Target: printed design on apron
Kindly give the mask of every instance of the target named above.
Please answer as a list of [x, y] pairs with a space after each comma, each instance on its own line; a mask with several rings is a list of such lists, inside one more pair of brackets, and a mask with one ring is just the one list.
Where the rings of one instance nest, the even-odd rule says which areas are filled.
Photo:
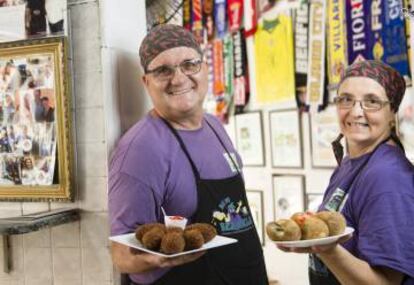
[[243, 232], [249, 230], [253, 227], [253, 221], [249, 213], [248, 206], [244, 205], [243, 200], [236, 201], [232, 201], [231, 197], [227, 197], [221, 200], [216, 210], [212, 213], [212, 217], [211, 224], [215, 225], [220, 234], [226, 235]]

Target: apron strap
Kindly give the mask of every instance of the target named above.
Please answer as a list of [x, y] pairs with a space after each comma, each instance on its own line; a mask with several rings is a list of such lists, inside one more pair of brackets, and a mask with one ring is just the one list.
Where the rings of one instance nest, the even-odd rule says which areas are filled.
[[230, 159], [238, 174], [240, 174], [239, 168], [238, 166], [231, 155], [224, 143], [216, 131], [210, 123], [210, 121], [209, 123], [206, 117], [205, 120], [207, 124], [211, 129], [218, 139], [220, 143], [223, 147], [228, 155]]
[[[179, 144], [184, 152], [190, 163], [192, 169], [197, 181], [201, 180], [200, 174], [197, 169], [182, 139], [175, 128], [173, 128], [171, 124], [165, 119], [160, 116], [161, 120], [166, 124], [176, 138]], [[203, 118], [209, 127], [213, 132], [228, 155], [238, 174], [240, 174], [239, 168], [222, 140], [216, 131], [213, 127], [208, 121], [207, 118]]]
[[161, 119], [167, 126], [171, 131], [176, 138], [179, 144], [187, 157], [189, 161], [194, 174], [197, 182], [198, 181], [200, 180], [200, 175], [186, 147], [183, 141], [179, 135], [176, 129], [174, 129], [170, 123], [167, 120], [160, 116]]
[[391, 136], [388, 136], [388, 137], [379, 143], [373, 150], [369, 156], [360, 166], [354, 177], [351, 180], [349, 184], [342, 188], [345, 188], [343, 189], [346, 194], [348, 194], [349, 191], [361, 175], [362, 171], [363, 171], [370, 160], [379, 147], [391, 139]]

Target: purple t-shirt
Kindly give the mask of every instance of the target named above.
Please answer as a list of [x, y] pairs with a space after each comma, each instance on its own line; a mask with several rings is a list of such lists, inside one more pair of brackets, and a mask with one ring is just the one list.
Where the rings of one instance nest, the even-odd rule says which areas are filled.
[[[414, 167], [406, 158], [402, 150], [395, 146], [384, 144], [379, 147], [348, 191], [348, 196], [342, 210], [347, 221], [347, 225], [355, 229], [352, 239], [343, 244], [353, 255], [366, 261], [372, 266], [383, 266], [391, 268], [411, 277], [402, 284], [414, 284]], [[340, 167], [336, 169], [332, 176], [321, 206], [320, 210], [326, 209], [328, 201], [337, 188], [347, 183], [350, 178], [354, 176], [356, 170], [368, 158], [368, 154], [354, 159], [344, 158]]]
[[[197, 195], [194, 175], [188, 160], [172, 133], [160, 118], [147, 114], [144, 118], [134, 125], [120, 140], [112, 155], [109, 172], [109, 195], [108, 200], [111, 235], [125, 234], [135, 231], [138, 225], [158, 221], [163, 222], [161, 205], [168, 215], [179, 215], [189, 218], [195, 213], [197, 206]], [[240, 157], [236, 153], [234, 148], [227, 134], [219, 121], [213, 116], [205, 114], [201, 129], [191, 131], [179, 130], [178, 132], [198, 170], [202, 179], [217, 179], [226, 178], [236, 175], [237, 171], [220, 142], [207, 124], [205, 119], [211, 124], [233, 157], [237, 157], [237, 164], [241, 165]], [[152, 283], [168, 270], [163, 269], [143, 274], [134, 274], [129, 276], [136, 282], [142, 284]]]

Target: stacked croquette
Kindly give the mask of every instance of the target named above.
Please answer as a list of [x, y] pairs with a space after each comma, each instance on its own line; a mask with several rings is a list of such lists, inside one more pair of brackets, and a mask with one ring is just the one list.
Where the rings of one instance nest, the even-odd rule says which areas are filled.
[[139, 226], [135, 233], [136, 238], [145, 248], [156, 251], [159, 251], [166, 254], [173, 254], [188, 250], [196, 249], [202, 247], [204, 243], [211, 241], [217, 234], [216, 230], [212, 225], [204, 223], [198, 223], [192, 224], [183, 229], [176, 227], [167, 227], [163, 224], [159, 223], [152, 223]]

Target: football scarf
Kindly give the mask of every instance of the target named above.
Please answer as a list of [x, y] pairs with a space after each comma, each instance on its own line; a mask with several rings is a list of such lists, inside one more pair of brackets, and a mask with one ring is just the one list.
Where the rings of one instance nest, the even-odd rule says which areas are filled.
[[234, 70], [234, 103], [237, 109], [242, 109], [247, 103], [247, 94], [248, 90], [247, 81], [247, 60], [246, 49], [243, 30], [240, 30], [232, 35], [233, 39], [233, 48]]
[[304, 111], [306, 110], [306, 104], [305, 99], [307, 79], [308, 65], [308, 57], [309, 35], [309, 4], [308, 0], [303, 0], [299, 3], [299, 7], [297, 9], [293, 10], [294, 14], [294, 26], [295, 48], [295, 93], [297, 105], [299, 110]]
[[369, 36], [370, 32], [368, 26], [370, 25], [368, 16], [372, 2], [372, 0], [346, 0], [345, 6], [346, 12], [347, 39], [348, 45], [347, 51], [348, 53], [348, 63], [349, 65], [359, 60], [370, 59], [372, 58], [369, 51]]
[[240, 28], [242, 23], [243, 11], [243, 0], [227, 0], [228, 13], [229, 23], [229, 28], [230, 32], [237, 32]]
[[192, 0], [192, 31], [196, 38], [199, 43], [203, 43], [203, 34], [204, 30], [203, 27], [202, 6], [202, 0]]
[[333, 0], [328, 0], [328, 5], [327, 9], [328, 13], [327, 28], [327, 62], [328, 66], [327, 71], [329, 82], [329, 87], [333, 89], [337, 86], [340, 80], [342, 74], [346, 66], [347, 61], [346, 57], [345, 32], [345, 7], [343, 1]]
[[253, 35], [256, 31], [257, 27], [257, 11], [256, 0], [244, 0], [243, 5], [244, 16], [243, 19], [245, 32], [245, 36], [246, 38]]
[[325, 18], [326, 5], [324, 0], [316, 0], [311, 2], [310, 7], [310, 29], [309, 52], [310, 59], [308, 69], [307, 92], [307, 104], [310, 108], [312, 112], [319, 111], [324, 107], [325, 81]]
[[226, 0], [215, 0], [214, 15], [216, 30], [216, 37], [222, 39], [224, 38], [227, 32], [226, 15]]

